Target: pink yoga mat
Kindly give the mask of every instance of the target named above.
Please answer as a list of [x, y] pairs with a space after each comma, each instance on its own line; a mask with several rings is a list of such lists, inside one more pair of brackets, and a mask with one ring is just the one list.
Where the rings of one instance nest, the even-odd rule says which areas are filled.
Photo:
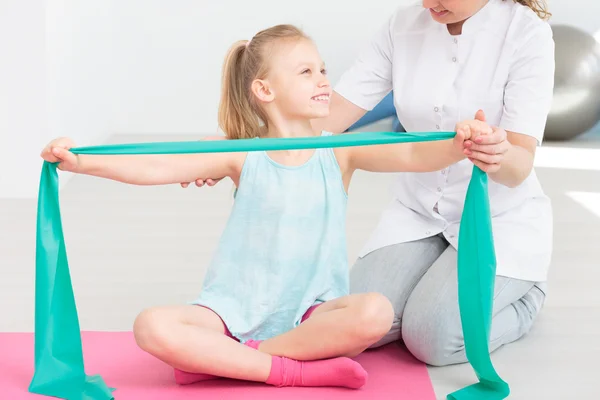
[[[353, 399], [436, 400], [426, 367], [411, 356], [401, 345], [393, 344], [365, 352], [356, 358], [369, 373], [368, 383], [362, 388], [357, 390], [334, 388], [278, 388], [263, 384], [221, 379], [181, 387], [174, 383], [172, 368], [143, 352], [137, 347], [131, 332], [82, 332], [86, 373], [90, 375], [100, 374], [109, 386], [118, 389], [113, 393], [116, 400], [184, 400], [273, 399], [306, 400], [329, 399]], [[34, 348], [33, 333], [0, 333], [0, 398], [14, 400], [53, 399], [49, 397], [29, 393], [27, 389], [33, 373]]]

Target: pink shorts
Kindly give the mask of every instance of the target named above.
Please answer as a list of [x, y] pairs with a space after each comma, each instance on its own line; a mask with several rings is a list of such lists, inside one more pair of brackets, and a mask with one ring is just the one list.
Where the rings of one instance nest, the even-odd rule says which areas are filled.
[[[233, 336], [224, 322], [220, 316], [213, 310], [208, 307], [200, 305], [200, 307], [202, 307], [210, 310], [214, 312], [220, 318], [225, 330], [224, 333], [227, 336], [238, 341], [240, 341], [238, 339]], [[319, 304], [315, 304], [308, 309], [303, 316], [301, 320], [301, 323], [308, 319], [317, 307], [318, 307], [324, 303], [317, 303]]]

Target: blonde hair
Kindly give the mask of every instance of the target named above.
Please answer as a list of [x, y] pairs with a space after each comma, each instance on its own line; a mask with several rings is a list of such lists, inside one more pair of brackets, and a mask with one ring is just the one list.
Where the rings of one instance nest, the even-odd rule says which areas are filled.
[[535, 12], [541, 19], [545, 20], [549, 19], [552, 15], [548, 10], [545, 0], [512, 0], [515, 2], [525, 6], [529, 8]]
[[229, 50], [223, 65], [221, 96], [218, 113], [219, 126], [229, 139], [238, 139], [253, 138], [259, 136], [268, 129], [268, 122], [265, 112], [259, 105], [251, 91], [251, 85], [255, 79], [264, 79], [269, 71], [267, 61], [274, 44], [281, 40], [310, 39], [300, 29], [292, 25], [282, 24], [258, 32], [250, 41], [244, 40], [236, 42]]

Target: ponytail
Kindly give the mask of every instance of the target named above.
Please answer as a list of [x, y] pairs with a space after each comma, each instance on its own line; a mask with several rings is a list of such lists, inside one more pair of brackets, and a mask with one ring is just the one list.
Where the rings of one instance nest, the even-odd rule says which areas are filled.
[[278, 25], [257, 33], [250, 41], [238, 41], [230, 48], [223, 65], [221, 95], [218, 113], [219, 126], [229, 139], [247, 139], [261, 136], [268, 130], [269, 124], [266, 114], [251, 91], [251, 85], [255, 79], [264, 79], [268, 71], [268, 47], [273, 45], [277, 40], [307, 38], [302, 31], [291, 25]]
[[230, 139], [239, 139], [256, 137], [260, 135], [260, 126], [257, 114], [250, 102], [248, 77], [245, 73], [247, 61], [245, 55], [247, 50], [246, 41], [239, 41], [231, 47], [223, 65], [221, 97], [218, 115], [219, 125]]

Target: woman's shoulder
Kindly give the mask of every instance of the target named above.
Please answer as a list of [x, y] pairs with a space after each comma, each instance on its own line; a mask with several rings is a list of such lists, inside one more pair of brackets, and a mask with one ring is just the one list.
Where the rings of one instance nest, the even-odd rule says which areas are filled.
[[551, 27], [548, 21], [541, 18], [530, 8], [514, 1], [495, 0], [499, 12], [495, 15], [499, 20], [505, 23], [498, 26], [504, 25], [507, 26], [506, 35], [515, 42], [521, 45], [528, 42], [530, 39], [535, 38], [537, 42], [541, 39], [549, 41], [553, 40]]

